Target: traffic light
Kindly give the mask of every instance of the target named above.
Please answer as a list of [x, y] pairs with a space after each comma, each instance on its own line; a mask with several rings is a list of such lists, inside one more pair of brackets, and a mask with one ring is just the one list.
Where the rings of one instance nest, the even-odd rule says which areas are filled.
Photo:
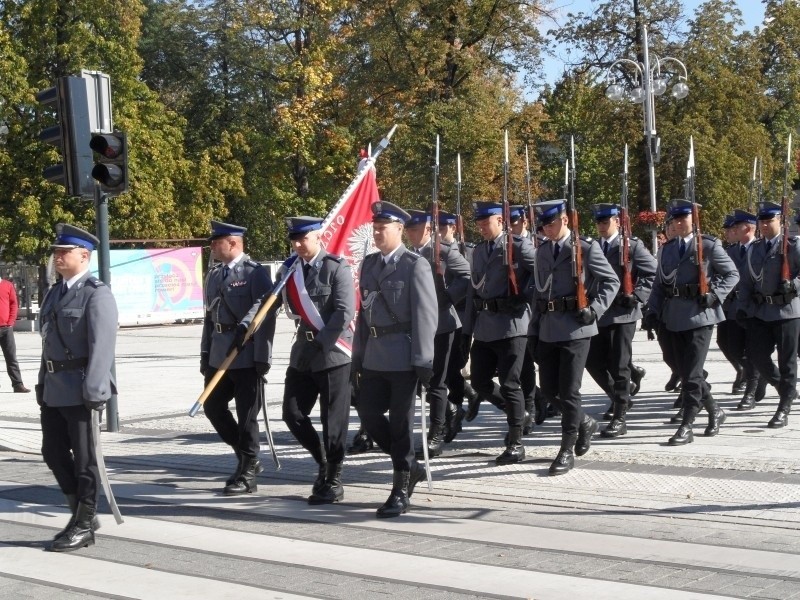
[[109, 134], [101, 134], [95, 135], [91, 138], [90, 147], [99, 157], [91, 171], [91, 176], [101, 184], [101, 190], [110, 195], [116, 196], [128, 190], [128, 174], [127, 135], [123, 132], [116, 131]]
[[62, 163], [46, 167], [42, 174], [47, 181], [63, 185], [70, 196], [93, 197], [95, 185], [91, 176], [93, 162], [89, 144], [91, 136], [88, 98], [85, 80], [79, 77], [66, 76], [58, 78], [54, 87], [43, 90], [36, 94], [37, 101], [44, 106], [55, 109], [58, 124], [47, 128], [40, 133], [39, 139], [58, 148], [62, 156]]

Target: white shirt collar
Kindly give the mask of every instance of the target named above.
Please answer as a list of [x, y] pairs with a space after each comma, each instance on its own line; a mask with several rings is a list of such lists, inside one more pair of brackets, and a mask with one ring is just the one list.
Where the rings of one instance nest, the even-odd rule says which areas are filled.
[[67, 289], [71, 289], [73, 285], [85, 275], [88, 273], [89, 269], [87, 268], [78, 274], [72, 277], [66, 281]]

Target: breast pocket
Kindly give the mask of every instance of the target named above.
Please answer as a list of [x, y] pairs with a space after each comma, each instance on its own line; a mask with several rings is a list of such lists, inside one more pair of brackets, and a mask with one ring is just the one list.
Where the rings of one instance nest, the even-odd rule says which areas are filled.
[[74, 331], [83, 317], [84, 311], [83, 307], [76, 307], [72, 308], [62, 308], [58, 313], [58, 324], [60, 328], [66, 331]]
[[320, 310], [332, 293], [332, 287], [328, 285], [317, 285], [307, 290], [310, 298], [319, 311]]
[[402, 300], [404, 290], [405, 282], [401, 281], [387, 281], [382, 284], [382, 293], [388, 302], [393, 305], [399, 304]]

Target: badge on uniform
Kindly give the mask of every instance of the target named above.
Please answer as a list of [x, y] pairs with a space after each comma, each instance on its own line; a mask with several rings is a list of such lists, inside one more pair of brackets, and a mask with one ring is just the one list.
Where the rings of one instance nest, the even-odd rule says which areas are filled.
[[243, 287], [247, 285], [247, 280], [238, 280], [230, 283], [228, 287], [230, 288], [234, 288]]

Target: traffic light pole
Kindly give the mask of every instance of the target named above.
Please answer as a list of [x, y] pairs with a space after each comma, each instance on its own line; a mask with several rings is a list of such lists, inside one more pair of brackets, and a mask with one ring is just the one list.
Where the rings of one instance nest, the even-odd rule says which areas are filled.
[[[109, 196], [100, 189], [100, 185], [96, 183], [95, 188], [96, 235], [99, 240], [98, 257], [99, 279], [107, 285], [111, 285], [110, 264], [110, 253], [108, 207], [108, 200]], [[109, 432], [119, 432], [118, 401], [116, 394], [112, 394], [106, 406], [106, 427]], [[116, 380], [115, 362], [112, 366], [112, 376]]]

